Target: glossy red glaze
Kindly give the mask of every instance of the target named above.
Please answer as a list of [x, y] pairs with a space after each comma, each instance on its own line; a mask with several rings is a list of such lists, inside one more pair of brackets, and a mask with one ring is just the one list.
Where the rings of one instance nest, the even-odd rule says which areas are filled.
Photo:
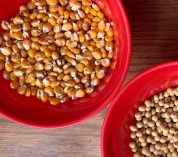
[[[9, 82], [4, 80], [2, 77], [2, 71], [0, 74], [0, 113], [6, 117], [18, 123], [30, 126], [36, 127], [47, 128], [64, 127], [78, 123], [89, 118], [99, 112], [107, 105], [111, 102], [118, 92], [124, 80], [127, 73], [128, 67], [130, 62], [131, 50], [131, 34], [129, 25], [128, 20], [123, 7], [119, 0], [111, 0], [101, 1], [95, 0], [103, 10], [106, 14], [111, 22], [113, 23], [115, 31], [115, 45], [114, 56], [111, 67], [108, 71], [107, 76], [101, 83], [99, 87], [95, 91], [92, 95], [85, 97], [85, 98], [67, 102], [63, 104], [56, 106], [52, 106], [48, 103], [43, 103], [38, 100], [34, 97], [27, 98], [24, 96], [18, 95], [16, 91], [9, 88]], [[18, 11], [19, 6], [28, 0], [4, 0], [0, 2], [0, 21], [4, 19], [8, 19], [14, 16]]]
[[108, 111], [104, 122], [102, 136], [102, 157], [132, 157], [133, 155], [130, 150], [129, 146], [130, 138], [130, 132], [129, 126], [135, 122], [134, 117], [135, 113], [138, 109], [139, 104], [140, 105], [147, 99], [153, 95], [162, 91], [163, 91], [169, 87], [176, 86], [178, 85], [178, 62], [169, 62], [171, 63], [162, 64], [148, 70], [144, 72], [137, 76], [133, 79], [123, 88], [119, 94], [111, 104], [111, 106]]

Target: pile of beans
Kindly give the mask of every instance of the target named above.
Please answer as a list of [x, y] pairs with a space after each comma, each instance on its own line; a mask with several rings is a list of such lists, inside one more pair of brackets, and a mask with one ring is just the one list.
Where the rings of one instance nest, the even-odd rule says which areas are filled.
[[146, 100], [143, 105], [142, 105], [137, 109], [139, 110], [135, 115], [136, 120], [136, 124], [131, 126], [130, 125], [131, 134], [131, 138], [130, 147], [135, 157], [178, 157], [178, 98], [177, 100], [178, 92], [178, 88], [170, 88], [165, 91], [153, 96], [150, 100]]
[[0, 70], [4, 69], [3, 76], [5, 79], [10, 80], [10, 87], [17, 90], [19, 94], [27, 96], [35, 96], [39, 99], [44, 102], [50, 101], [51, 105], [56, 105], [65, 102], [70, 99], [80, 98], [93, 92], [95, 87], [99, 85], [101, 79], [105, 77], [107, 69], [110, 65], [113, 54], [113, 30], [110, 23], [97, 5], [88, 0], [31, 0], [25, 5], [20, 6], [20, 11], [15, 17], [10, 19], [10, 21], [2, 21], [2, 27], [4, 30], [0, 37]]

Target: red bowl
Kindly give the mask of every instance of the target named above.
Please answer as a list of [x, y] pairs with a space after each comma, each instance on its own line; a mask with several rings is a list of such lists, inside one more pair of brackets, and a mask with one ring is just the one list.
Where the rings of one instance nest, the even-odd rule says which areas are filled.
[[[43, 128], [47, 128], [64, 127], [78, 123], [87, 119], [93, 116], [100, 111], [107, 105], [111, 102], [118, 92], [124, 80], [127, 73], [130, 61], [131, 51], [131, 34], [128, 20], [122, 4], [121, 4], [120, 0], [106, 0], [102, 1], [98, 0], [93, 1], [98, 4], [106, 14], [109, 19], [114, 25], [115, 37], [115, 45], [114, 56], [111, 67], [108, 71], [107, 76], [101, 83], [92, 95], [86, 96], [85, 98], [67, 102], [63, 104], [56, 106], [52, 106], [48, 103], [43, 103], [36, 99], [31, 97], [27, 98], [24, 96], [18, 95], [16, 91], [9, 88], [9, 81], [4, 80], [2, 77], [2, 72], [0, 72], [0, 114], [18, 123], [30, 126]], [[27, 2], [27, 0], [4, 0], [0, 2], [0, 22], [5, 19], [7, 20], [15, 15], [18, 11], [19, 6]]]
[[138, 106], [140, 105], [147, 99], [153, 95], [162, 91], [170, 87], [178, 85], [178, 61], [174, 62], [163, 64], [159, 65], [148, 70], [140, 74], [133, 79], [123, 88], [119, 94], [111, 104], [111, 106], [108, 111], [105, 119], [103, 127], [101, 145], [102, 143], [102, 157], [132, 157], [133, 155], [129, 147], [130, 137], [130, 132], [129, 126], [135, 122], [134, 117], [136, 111], [138, 111]]

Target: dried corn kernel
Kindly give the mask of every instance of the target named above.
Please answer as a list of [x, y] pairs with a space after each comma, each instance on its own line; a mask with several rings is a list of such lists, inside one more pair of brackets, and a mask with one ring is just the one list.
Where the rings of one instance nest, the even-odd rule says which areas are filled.
[[2, 23], [2, 27], [6, 32], [0, 36], [0, 70], [4, 68], [3, 77], [8, 80], [11, 80], [10, 87], [17, 90], [19, 94], [22, 94], [28, 97], [31, 96], [35, 96], [42, 101], [45, 102], [49, 101], [53, 106], [71, 99], [82, 98], [88, 93], [89, 94], [93, 92], [95, 87], [99, 84], [101, 79], [105, 77], [107, 68], [110, 66], [111, 59], [113, 58], [113, 40], [114, 36], [113, 29], [103, 13], [97, 5], [88, 0], [30, 0], [27, 4], [20, 7], [20, 11], [10, 22], [4, 21]]

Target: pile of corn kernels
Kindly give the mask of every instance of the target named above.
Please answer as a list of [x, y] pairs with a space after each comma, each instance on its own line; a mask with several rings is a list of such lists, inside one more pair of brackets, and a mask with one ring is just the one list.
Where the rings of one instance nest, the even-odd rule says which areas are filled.
[[131, 138], [130, 147], [133, 153], [134, 153], [134, 157], [148, 157], [146, 156], [153, 157], [178, 157], [178, 98], [177, 100], [178, 92], [178, 88], [168, 88], [166, 91], [162, 92], [157, 95], [154, 95], [150, 100], [146, 100], [143, 105], [138, 108], [139, 111], [135, 114], [136, 121], [135, 125], [130, 126], [131, 134]]
[[10, 19], [10, 21], [2, 21], [2, 27], [4, 30], [0, 37], [0, 70], [4, 69], [3, 76], [5, 79], [10, 80], [10, 87], [17, 90], [19, 94], [27, 96], [35, 96], [39, 99], [44, 102], [50, 101], [51, 105], [56, 105], [65, 102], [70, 99], [80, 98], [93, 92], [95, 87], [99, 85], [100, 80], [104, 78], [113, 56], [113, 30], [110, 23], [97, 5], [88, 0], [31, 0], [25, 5], [20, 6], [20, 11], [15, 17]]

